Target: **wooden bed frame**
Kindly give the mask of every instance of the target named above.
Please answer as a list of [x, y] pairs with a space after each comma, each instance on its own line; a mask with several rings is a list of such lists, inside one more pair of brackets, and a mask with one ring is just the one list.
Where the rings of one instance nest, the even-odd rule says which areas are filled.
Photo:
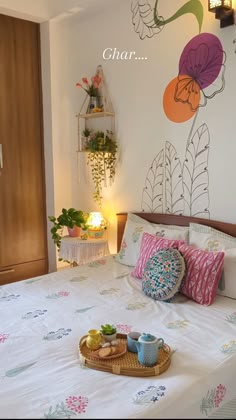
[[[132, 213], [152, 223], [172, 225], [185, 226], [189, 226], [189, 223], [197, 223], [207, 225], [232, 236], [236, 238], [236, 224], [229, 223], [212, 220], [192, 217], [186, 216], [182, 216], [170, 214], [149, 213], [139, 212]], [[127, 213], [117, 213], [117, 253], [120, 249], [122, 239], [127, 218]]]

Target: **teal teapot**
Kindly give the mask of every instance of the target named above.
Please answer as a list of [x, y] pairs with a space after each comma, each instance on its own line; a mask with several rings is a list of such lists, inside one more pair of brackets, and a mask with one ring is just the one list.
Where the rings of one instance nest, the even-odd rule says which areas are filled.
[[161, 338], [157, 338], [154, 336], [148, 333], [143, 333], [138, 339], [138, 340], [135, 344], [137, 349], [138, 355], [138, 359], [139, 363], [143, 365], [148, 367], [153, 366], [157, 364], [158, 358], [158, 350], [164, 346], [164, 340]]

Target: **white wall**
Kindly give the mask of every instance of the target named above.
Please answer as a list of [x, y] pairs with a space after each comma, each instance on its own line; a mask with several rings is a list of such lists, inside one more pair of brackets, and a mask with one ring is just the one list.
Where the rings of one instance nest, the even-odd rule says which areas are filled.
[[[84, 92], [75, 87], [76, 82], [80, 81], [83, 76], [92, 77], [98, 64], [102, 64], [116, 115], [116, 125], [120, 148], [120, 158], [113, 186], [104, 190], [103, 212], [111, 220], [110, 235], [110, 252], [116, 252], [116, 212], [125, 211], [140, 211], [143, 189], [148, 170], [153, 160], [167, 141], [171, 142], [178, 151], [179, 156], [183, 161], [187, 139], [193, 120], [180, 124], [171, 122], [166, 116], [163, 110], [163, 95], [166, 87], [171, 80], [178, 75], [179, 58], [187, 42], [198, 33], [198, 25], [194, 16], [189, 14], [182, 17], [166, 26], [161, 33], [149, 39], [140, 40], [132, 27], [131, 0], [120, 0], [91, 18], [84, 20], [74, 18], [51, 23], [50, 28], [52, 109], [52, 141], [54, 176], [54, 201], [56, 214], [63, 207], [73, 206], [88, 211], [98, 208], [92, 198], [93, 187], [84, 176], [84, 166], [78, 169], [77, 158], [77, 114], [84, 98]], [[236, 59], [234, 48], [235, 26], [221, 29], [213, 14], [207, 11], [207, 0], [201, 0], [204, 7], [204, 18], [202, 32], [211, 32], [219, 37], [227, 56], [225, 77], [226, 83], [224, 91], [208, 101], [207, 107], [200, 109], [196, 122], [195, 130], [203, 123], [207, 124], [210, 134], [210, 149], [208, 165], [209, 175], [210, 203], [209, 209], [211, 218], [235, 223], [236, 194], [235, 169], [236, 144], [235, 139], [235, 103], [236, 85], [235, 81]], [[128, 61], [116, 60], [105, 61], [102, 56], [104, 49], [109, 47], [121, 50], [135, 51], [137, 55], [148, 59]], [[159, 12], [166, 18], [174, 13], [186, 1], [178, 0], [170, 2], [159, 0]]]

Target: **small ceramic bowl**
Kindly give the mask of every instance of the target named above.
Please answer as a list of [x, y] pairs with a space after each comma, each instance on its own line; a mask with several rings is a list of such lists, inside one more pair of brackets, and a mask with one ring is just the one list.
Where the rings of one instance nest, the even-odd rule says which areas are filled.
[[137, 348], [135, 343], [139, 340], [138, 339], [141, 335], [141, 333], [140, 332], [136, 332], [132, 331], [127, 334], [127, 347], [128, 351], [135, 353], [137, 353]]

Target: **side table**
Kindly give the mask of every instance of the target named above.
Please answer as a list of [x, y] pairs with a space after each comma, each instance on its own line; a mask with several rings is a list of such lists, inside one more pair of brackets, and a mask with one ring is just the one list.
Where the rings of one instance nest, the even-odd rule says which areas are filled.
[[84, 240], [78, 237], [65, 236], [61, 239], [61, 243], [59, 255], [62, 259], [69, 261], [71, 264], [76, 265], [84, 264], [110, 254], [108, 243], [107, 239], [100, 238], [92, 239], [91, 238]]

